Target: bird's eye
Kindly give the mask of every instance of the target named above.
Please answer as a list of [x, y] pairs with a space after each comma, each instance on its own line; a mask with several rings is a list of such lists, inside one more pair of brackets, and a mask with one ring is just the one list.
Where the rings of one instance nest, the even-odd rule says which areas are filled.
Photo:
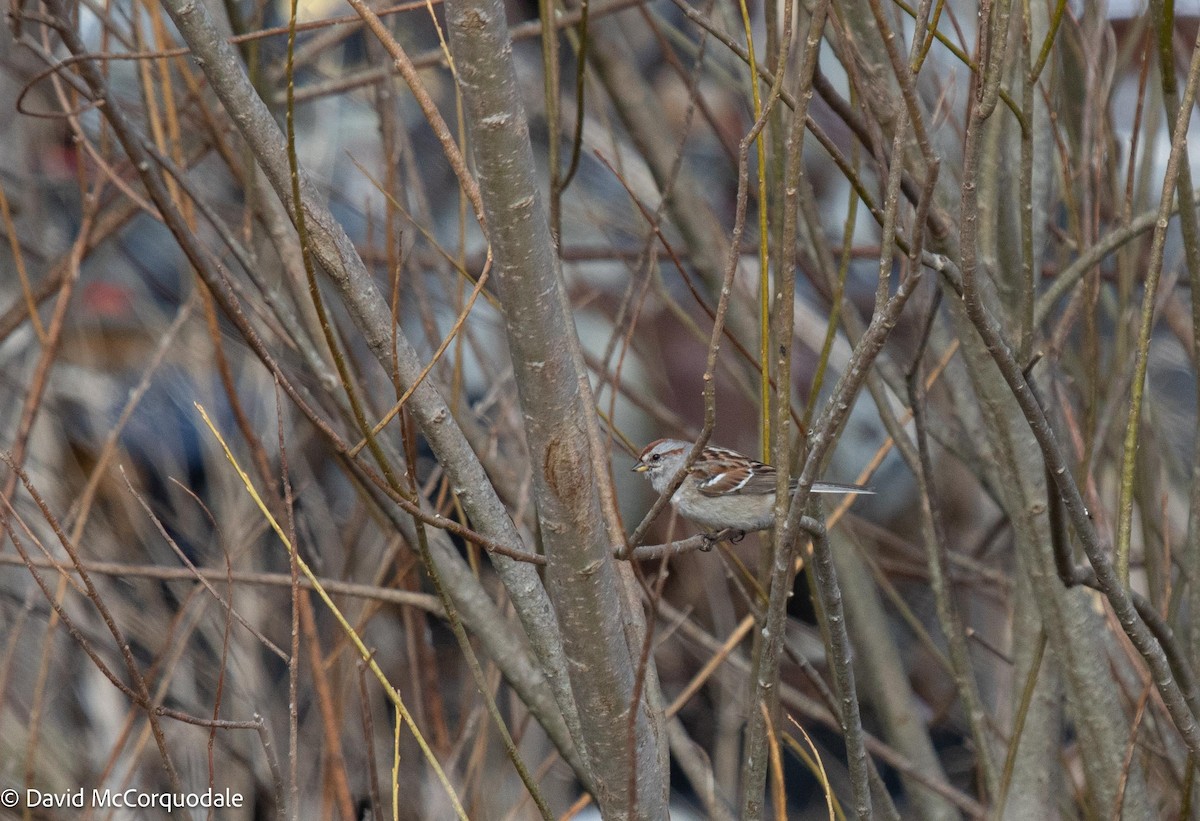
[[658, 454], [653, 454], [650, 458], [651, 461], [656, 462], [660, 460], [662, 455]]

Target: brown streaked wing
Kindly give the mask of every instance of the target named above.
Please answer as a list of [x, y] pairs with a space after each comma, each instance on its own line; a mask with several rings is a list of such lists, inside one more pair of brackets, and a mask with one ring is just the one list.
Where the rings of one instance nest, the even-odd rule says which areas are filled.
[[[703, 495], [718, 496], [734, 492], [750, 495], [761, 495], [775, 492], [775, 471], [772, 467], [756, 462], [754, 469], [742, 466], [730, 468], [708, 479], [698, 483], [697, 488]], [[693, 473], [699, 473], [694, 468]]]

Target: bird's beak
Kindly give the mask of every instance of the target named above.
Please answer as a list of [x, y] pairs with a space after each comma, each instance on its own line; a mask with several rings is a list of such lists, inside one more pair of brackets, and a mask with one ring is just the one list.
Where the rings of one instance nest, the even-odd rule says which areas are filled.
[[643, 461], [639, 460], [632, 469], [633, 472], [637, 472], [641, 473], [645, 472], [649, 470], [649, 466], [645, 463]]

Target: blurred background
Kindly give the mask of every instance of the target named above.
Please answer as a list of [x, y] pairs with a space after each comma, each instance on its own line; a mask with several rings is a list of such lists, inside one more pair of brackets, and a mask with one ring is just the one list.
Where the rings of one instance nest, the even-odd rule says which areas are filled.
[[[292, 580], [288, 553], [196, 408], [199, 403], [403, 700], [472, 818], [539, 817], [505, 753], [417, 546], [412, 521], [364, 472], [380, 470], [359, 432], [307, 283], [298, 240], [239, 132], [162, 8], [153, 3], [13, 4], [0, 45], [0, 441], [6, 533], [0, 551], [0, 788], [233, 789], [247, 804], [216, 818], [391, 817], [451, 818], [443, 787], [326, 604]], [[830, 2], [813, 82], [800, 73], [812, 4], [608, 0], [508, 3], [517, 75], [559, 260], [611, 461], [610, 481], [627, 534], [655, 501], [648, 483], [629, 471], [642, 445], [664, 436], [692, 440], [705, 424], [705, 372], [722, 278], [732, 272], [726, 330], [716, 359], [714, 443], [770, 460], [774, 441], [762, 425], [761, 260], [775, 301], [783, 258], [795, 260], [791, 465], [801, 465], [806, 440], [878, 304], [915, 266], [881, 230], [893, 166], [910, 176], [890, 224], [909, 241], [926, 232], [915, 196], [930, 172], [878, 30], [890, 26], [909, 66], [927, 148], [940, 163], [929, 196], [952, 237], [962, 236], [964, 161], [978, 193], [975, 244], [988, 305], [1045, 394], [1060, 442], [1106, 549], [1129, 523], [1129, 582], [1174, 630], [1186, 660], [1200, 657], [1193, 602], [1200, 562], [1197, 468], [1197, 239], [1171, 220], [1153, 290], [1145, 288], [1179, 103], [1197, 38], [1197, 4], [1176, 2], [1172, 14], [1133, 3], [992, 3], [983, 33], [976, 3], [947, 1], [919, 32], [907, 3]], [[824, 501], [877, 785], [903, 817], [1192, 817], [1193, 763], [1138, 656], [1099, 595], [1061, 586], [1053, 570], [1044, 465], [952, 293], [928, 271], [858, 394], [822, 478], [869, 485], [876, 495]], [[503, 316], [538, 323], [535, 306], [504, 305], [492, 283], [476, 289], [488, 246], [435, 132], [383, 46], [348, 4], [302, 1], [295, 45], [295, 148], [321, 202], [341, 224], [480, 461], [529, 552], [539, 547], [537, 504]], [[769, 537], [639, 564], [658, 680], [672, 718], [671, 814], [699, 818], [739, 807], [747, 698]], [[823, 633], [802, 571], [791, 599], [781, 675], [777, 817], [818, 818], [849, 800], [849, 774]], [[488, 688], [555, 816], [587, 817], [585, 788], [473, 623], [466, 624]], [[227, 284], [218, 299], [204, 284], [85, 85], [55, 21], [73, 31], [153, 157], [205, 261]], [[280, 126], [287, 116], [287, 5], [235, 2], [207, 7]], [[422, 88], [464, 143], [438, 2], [373, 7], [418, 70]], [[323, 307], [368, 420], [382, 421], [399, 394], [335, 287], [318, 270]], [[426, 511], [472, 526], [454, 485], [405, 410], [379, 432]], [[505, 589], [478, 543], [438, 530], [439, 545], [462, 561], [460, 583], [484, 596], [498, 632], [522, 633]], [[741, 145], [756, 119], [746, 35], [757, 51], [762, 105], [780, 67], [782, 92], [757, 147]], [[811, 93], [801, 175], [793, 188], [782, 180], [792, 110]], [[919, 482], [909, 384], [921, 384], [932, 473]], [[983, 64], [1002, 92], [966, 158], [968, 112], [984, 94]], [[1126, 426], [1140, 356], [1146, 360], [1145, 396], [1132, 450]], [[667, 510], [649, 532], [654, 544], [697, 532]], [[791, 196], [800, 214], [795, 244], [782, 247], [783, 212]], [[735, 237], [741, 155], [747, 163], [745, 230]], [[168, 710], [155, 723], [111, 677]], [[779, 340], [772, 322], [765, 343], [772, 369]], [[77, 817], [23, 806], [0, 813]], [[1128, 462], [1130, 507], [1117, 503]], [[963, 707], [968, 678], [982, 712]], [[946, 574], [940, 594], [929, 575], [939, 561]]]

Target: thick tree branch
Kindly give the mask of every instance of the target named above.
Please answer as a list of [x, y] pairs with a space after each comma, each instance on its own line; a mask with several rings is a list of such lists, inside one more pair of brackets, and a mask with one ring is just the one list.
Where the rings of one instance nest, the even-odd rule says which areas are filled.
[[[589, 420], [595, 417], [586, 374], [579, 369], [578, 343], [534, 169], [526, 116], [519, 98], [503, 4], [497, 0], [453, 0], [446, 5], [450, 36], [495, 263], [494, 268], [531, 458], [539, 521], [548, 564], [545, 578], [556, 608], [583, 730], [583, 751], [598, 789], [597, 802], [605, 818], [660, 817], [666, 812], [667, 776], [662, 755], [667, 743], [660, 717], [649, 711], [650, 699], [632, 705], [637, 657], [625, 629], [631, 618], [621, 586], [629, 582], [628, 567], [613, 558], [614, 539], [602, 510], [600, 485], [608, 476], [596, 471]], [[637, 710], [632, 750], [627, 740], [628, 710]], [[631, 793], [629, 773], [637, 773]]]

